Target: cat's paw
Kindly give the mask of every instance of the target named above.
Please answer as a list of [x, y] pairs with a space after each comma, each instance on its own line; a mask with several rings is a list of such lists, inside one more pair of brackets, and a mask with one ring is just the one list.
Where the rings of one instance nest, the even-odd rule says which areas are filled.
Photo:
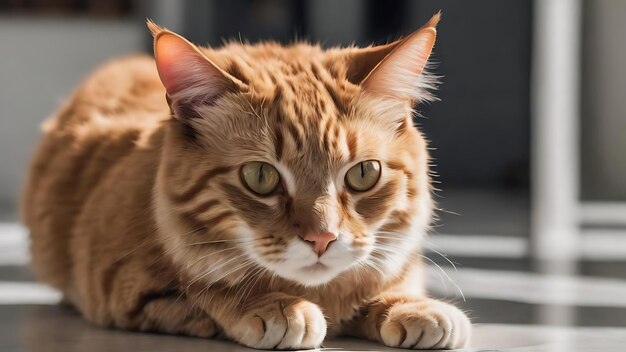
[[390, 347], [394, 347], [418, 349], [451, 349], [462, 348], [467, 344], [471, 331], [471, 323], [465, 314], [452, 305], [434, 300], [423, 300], [414, 302], [396, 303], [389, 308], [380, 325], [380, 335], [383, 343]]
[[283, 296], [268, 302], [258, 307], [248, 310], [235, 325], [233, 331], [235, 340], [249, 347], [264, 349], [309, 349], [319, 347], [325, 338], [327, 329], [326, 322], [321, 310], [317, 305], [302, 299], [290, 296]]

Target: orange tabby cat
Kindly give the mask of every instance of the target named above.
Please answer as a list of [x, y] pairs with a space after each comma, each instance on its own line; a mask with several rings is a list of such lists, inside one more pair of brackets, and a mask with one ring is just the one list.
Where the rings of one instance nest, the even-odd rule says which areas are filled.
[[148, 23], [154, 35], [155, 58], [137, 57], [115, 60], [94, 73], [44, 127], [44, 136], [33, 163], [23, 202], [24, 220], [32, 234], [33, 267], [40, 279], [57, 288], [89, 320], [101, 326], [206, 337], [223, 336], [255, 348], [297, 349], [319, 347], [327, 336], [342, 334], [370, 339], [399, 348], [458, 348], [467, 344], [471, 323], [459, 309], [424, 295], [419, 245], [432, 215], [426, 143], [412, 122], [412, 105], [431, 98], [432, 81], [423, 71], [436, 37], [437, 14], [424, 26], [407, 38], [382, 46], [325, 50], [308, 44], [229, 44], [220, 49], [199, 48], [174, 33]]

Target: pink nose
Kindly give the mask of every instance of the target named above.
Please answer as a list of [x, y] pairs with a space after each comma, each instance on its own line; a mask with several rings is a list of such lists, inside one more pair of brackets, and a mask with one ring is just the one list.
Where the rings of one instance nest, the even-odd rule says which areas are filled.
[[314, 252], [321, 256], [327, 249], [329, 244], [337, 239], [337, 235], [327, 231], [323, 232], [314, 233], [316, 232], [307, 233], [302, 239], [306, 241], [311, 242]]

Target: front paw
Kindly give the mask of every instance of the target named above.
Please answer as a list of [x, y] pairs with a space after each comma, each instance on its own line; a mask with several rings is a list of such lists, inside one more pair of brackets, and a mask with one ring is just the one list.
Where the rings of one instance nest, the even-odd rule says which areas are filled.
[[325, 319], [319, 307], [311, 302], [296, 297], [285, 295], [277, 295], [264, 299], [253, 308], [247, 310], [239, 321], [235, 323], [231, 335], [238, 342], [249, 347], [264, 349], [309, 349], [319, 347], [325, 338], [327, 328]]
[[462, 348], [467, 344], [471, 331], [471, 323], [464, 313], [452, 305], [434, 300], [426, 299], [418, 301], [397, 303], [388, 308], [386, 315], [382, 317], [379, 331], [382, 342], [389, 347], [396, 347], [418, 349], [451, 349]]

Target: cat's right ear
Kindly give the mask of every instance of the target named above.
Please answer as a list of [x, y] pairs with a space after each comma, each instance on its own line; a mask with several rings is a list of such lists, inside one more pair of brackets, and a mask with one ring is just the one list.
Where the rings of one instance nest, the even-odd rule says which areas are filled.
[[147, 24], [154, 37], [154, 54], [158, 73], [167, 92], [169, 104], [191, 104], [195, 105], [206, 104], [211, 104], [224, 93], [245, 90], [245, 85], [240, 81], [221, 69], [211, 61], [194, 45], [181, 36], [166, 29], [161, 28], [149, 20]]
[[349, 68], [347, 74], [350, 81], [361, 86], [365, 92], [378, 97], [395, 99], [415, 103], [434, 99], [428, 89], [433, 89], [436, 81], [431, 77], [423, 73], [434, 45], [436, 37], [436, 27], [441, 17], [440, 12], [432, 16], [426, 24], [416, 31], [405, 38], [386, 45], [364, 48], [351, 53]]

